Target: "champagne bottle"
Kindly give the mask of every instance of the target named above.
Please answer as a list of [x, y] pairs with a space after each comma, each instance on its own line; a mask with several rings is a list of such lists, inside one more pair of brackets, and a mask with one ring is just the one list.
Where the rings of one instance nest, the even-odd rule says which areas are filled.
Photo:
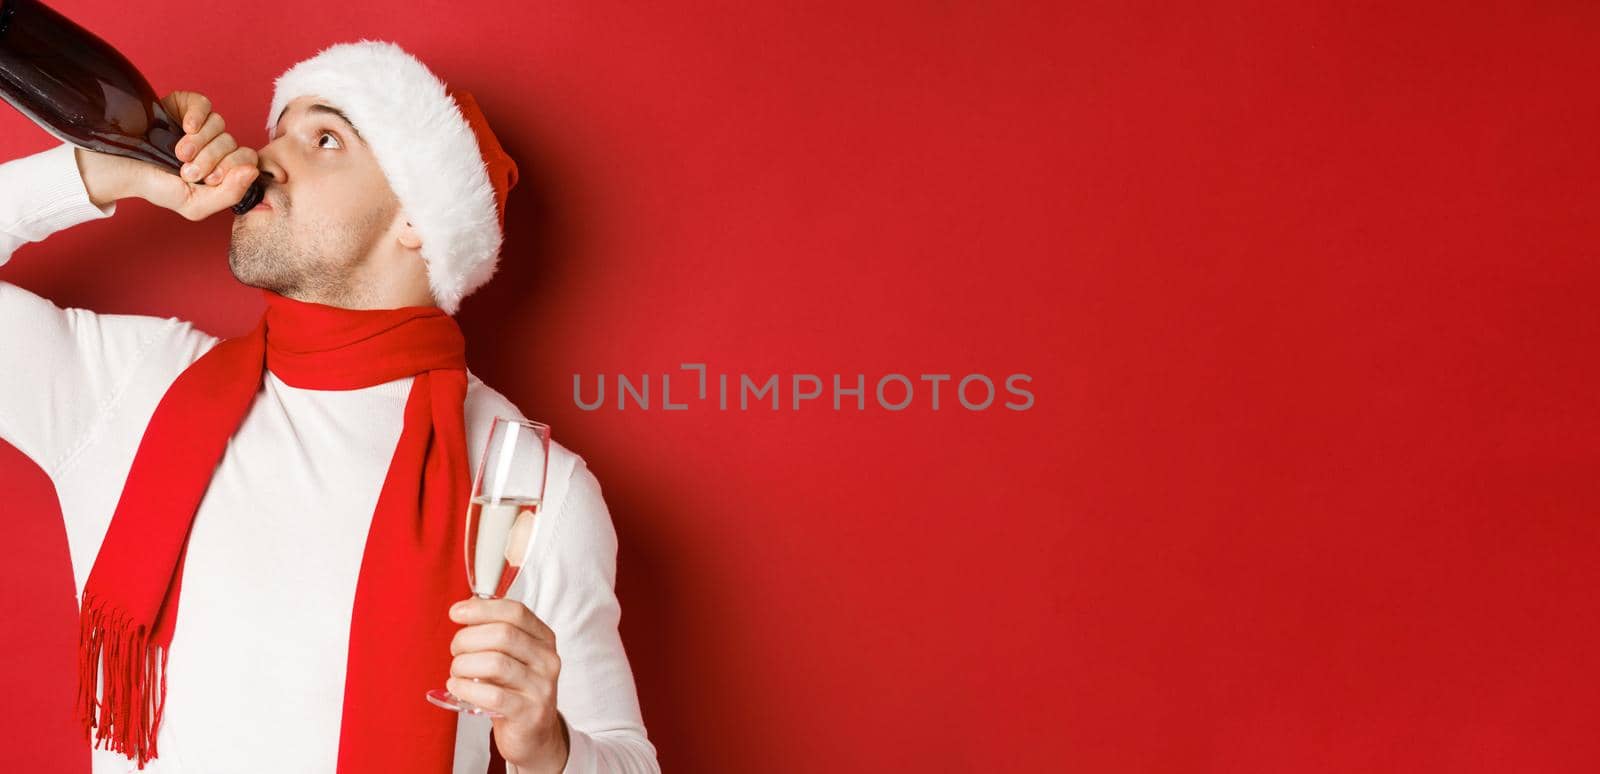
[[[169, 115], [145, 77], [116, 48], [38, 0], [0, 0], [0, 97], [57, 138], [86, 149], [143, 160], [178, 173], [182, 165], [174, 150], [184, 134], [180, 122]], [[231, 211], [240, 216], [260, 202], [265, 184], [259, 177]]]

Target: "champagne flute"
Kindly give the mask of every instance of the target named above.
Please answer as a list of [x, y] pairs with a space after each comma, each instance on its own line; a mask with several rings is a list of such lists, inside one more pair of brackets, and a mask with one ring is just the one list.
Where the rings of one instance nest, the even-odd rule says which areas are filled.
[[[551, 431], [547, 424], [495, 416], [476, 473], [467, 513], [465, 546], [468, 581], [474, 595], [484, 600], [504, 597], [534, 545], [545, 519], [539, 515], [544, 495]], [[444, 689], [429, 690], [427, 700], [440, 707], [466, 713], [499, 717], [499, 713], [475, 706]]]

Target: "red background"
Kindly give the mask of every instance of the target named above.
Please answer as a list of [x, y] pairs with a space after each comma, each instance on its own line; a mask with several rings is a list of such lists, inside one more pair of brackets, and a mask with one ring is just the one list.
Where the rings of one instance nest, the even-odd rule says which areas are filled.
[[[272, 77], [321, 46], [364, 36], [398, 40], [479, 100], [525, 173], [511, 200], [507, 267], [462, 312], [473, 368], [592, 463], [619, 530], [622, 625], [651, 736], [670, 772], [938, 771], [1594, 771], [1600, 764], [1596, 681], [1600, 414], [1596, 407], [1600, 101], [1594, 3], [1033, 3], [675, 3], [334, 4], [297, 0], [214, 11], [183, 3], [71, 2], [69, 12], [119, 45], [159, 88], [205, 91], [244, 142], [259, 144]], [[198, 225], [132, 200], [115, 216], [21, 250], [3, 276], [67, 306], [186, 317], [223, 336], [245, 332], [261, 306], [226, 270], [227, 216]], [[0, 720], [13, 770], [81, 770], [87, 755], [68, 722], [75, 607], [64, 539], [48, 480], [11, 449], [3, 457], [5, 685]], [[578, 411], [572, 375], [663, 373], [695, 360], [734, 375], [1032, 374], [1033, 409], [967, 412], [945, 394], [941, 409], [832, 411], [827, 395], [800, 410]], [[18, 115], [0, 110], [0, 158], [52, 144]]]

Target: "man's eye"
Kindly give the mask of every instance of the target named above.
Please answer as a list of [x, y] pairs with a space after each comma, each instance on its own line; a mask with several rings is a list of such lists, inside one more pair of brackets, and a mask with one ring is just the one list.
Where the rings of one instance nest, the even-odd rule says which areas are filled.
[[334, 147], [342, 147], [341, 145], [337, 145], [339, 138], [330, 132], [324, 131], [319, 134], [317, 145], [319, 147], [325, 147], [322, 142], [322, 138], [332, 138], [336, 144]]

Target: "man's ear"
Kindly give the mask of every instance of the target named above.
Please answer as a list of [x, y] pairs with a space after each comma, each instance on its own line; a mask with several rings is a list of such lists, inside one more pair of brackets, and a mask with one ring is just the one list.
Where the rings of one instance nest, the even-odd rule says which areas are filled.
[[398, 236], [398, 240], [402, 246], [412, 249], [419, 249], [421, 244], [421, 239], [410, 223], [406, 222], [402, 227]]

